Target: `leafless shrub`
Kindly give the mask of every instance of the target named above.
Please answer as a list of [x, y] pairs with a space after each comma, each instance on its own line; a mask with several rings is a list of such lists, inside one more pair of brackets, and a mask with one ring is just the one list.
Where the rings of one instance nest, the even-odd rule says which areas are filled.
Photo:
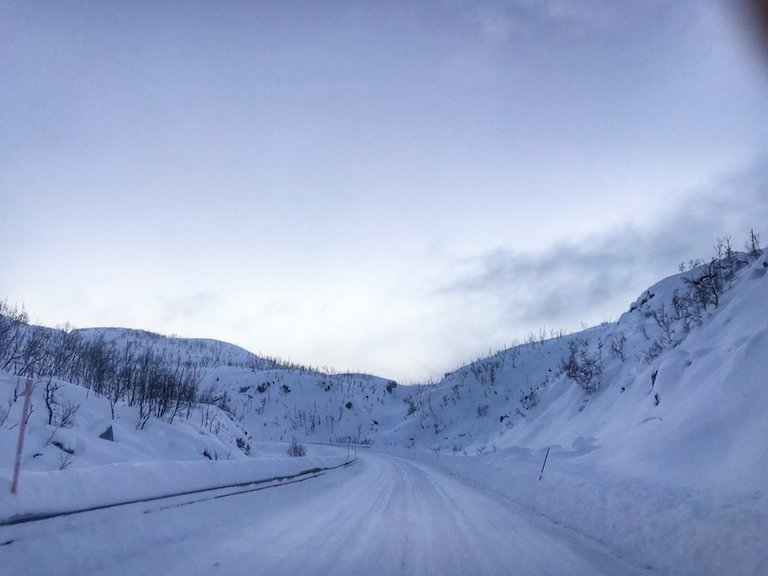
[[760, 235], [752, 229], [750, 231], [750, 236], [746, 244], [746, 248], [749, 256], [752, 260], [756, 259], [762, 252], [760, 245]]
[[520, 403], [524, 409], [529, 410], [537, 405], [539, 400], [536, 388], [532, 387], [526, 392], [521, 392]]
[[58, 426], [65, 428], [75, 425], [75, 417], [81, 405], [70, 402], [65, 402], [60, 408]]
[[62, 450], [59, 454], [59, 470], [64, 470], [69, 467], [72, 463], [74, 459], [73, 454]]
[[654, 320], [664, 334], [664, 337], [667, 343], [672, 345], [676, 344], [674, 326], [674, 318], [665, 308], [664, 303], [660, 308], [651, 310], [649, 314]]
[[623, 333], [620, 335], [612, 338], [609, 343], [610, 347], [612, 353], [623, 362], [624, 362], [626, 358], [625, 353], [624, 347], [626, 342], [626, 337]]
[[663, 345], [657, 340], [655, 340], [646, 352], [645, 357], [646, 362], [650, 363], [660, 355], [664, 349]]
[[602, 374], [602, 364], [599, 359], [589, 355], [588, 347], [588, 343], [585, 339], [577, 338], [569, 342], [569, 356], [561, 359], [560, 367], [562, 371], [569, 379], [573, 380], [581, 386], [583, 390], [589, 394], [596, 392], [599, 388], [600, 384], [600, 378]]
[[296, 438], [294, 437], [289, 448], [287, 452], [289, 456], [296, 457], [302, 457], [306, 455], [306, 450], [304, 446], [298, 442]]

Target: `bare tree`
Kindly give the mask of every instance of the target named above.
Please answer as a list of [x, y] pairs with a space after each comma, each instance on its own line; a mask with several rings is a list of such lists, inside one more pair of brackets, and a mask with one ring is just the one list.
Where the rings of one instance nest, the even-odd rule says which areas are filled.
[[746, 247], [749, 257], [754, 260], [760, 255], [762, 251], [760, 247], [760, 235], [750, 228], [750, 236], [747, 242]]
[[44, 393], [44, 400], [48, 415], [48, 425], [52, 425], [53, 423], [56, 412], [57, 402], [55, 395], [58, 390], [59, 385], [51, 379], [53, 377], [49, 377], [46, 382]]
[[623, 333], [618, 336], [612, 338], [609, 343], [612, 353], [624, 363], [626, 357], [624, 348], [626, 341], [626, 337]]
[[724, 290], [723, 285], [723, 279], [720, 273], [719, 264], [719, 260], [713, 259], [710, 262], [700, 267], [701, 271], [698, 275], [684, 279], [685, 283], [689, 286], [690, 293], [702, 309], [706, 309], [709, 304], [713, 304], [716, 309], [719, 305], [719, 299]]
[[40, 326], [31, 326], [27, 331], [21, 363], [16, 372], [21, 376], [27, 376], [41, 374], [45, 365], [45, 362], [48, 357], [50, 329]]
[[562, 358], [560, 368], [565, 375], [579, 384], [586, 393], [591, 394], [597, 391], [600, 385], [600, 378], [602, 374], [602, 364], [599, 359], [589, 355], [588, 344], [587, 340], [579, 338], [569, 341], [569, 354], [567, 358]]
[[674, 317], [669, 313], [667, 311], [663, 302], [660, 308], [651, 310], [648, 314], [652, 317], [664, 334], [664, 337], [668, 344], [673, 345], [677, 344], [674, 334]]
[[13, 372], [17, 364], [23, 356], [24, 346], [24, 335], [27, 328], [28, 316], [24, 309], [9, 305], [6, 301], [0, 301], [0, 369]]
[[44, 400], [48, 416], [48, 425], [53, 425], [59, 428], [66, 428], [75, 425], [75, 417], [81, 405], [70, 402], [61, 402], [56, 395], [61, 386], [49, 376], [45, 383], [44, 396]]

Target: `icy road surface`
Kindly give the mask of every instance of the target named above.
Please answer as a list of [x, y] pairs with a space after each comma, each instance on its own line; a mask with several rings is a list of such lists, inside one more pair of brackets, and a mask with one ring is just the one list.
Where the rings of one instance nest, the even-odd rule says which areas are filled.
[[220, 498], [207, 494], [127, 506], [0, 528], [0, 575], [29, 574], [108, 574], [341, 575], [432, 574], [436, 575], [591, 574], [649, 574], [608, 555], [600, 546], [531, 514], [508, 501], [475, 488], [427, 466], [392, 456], [365, 452], [355, 465], [297, 483]]

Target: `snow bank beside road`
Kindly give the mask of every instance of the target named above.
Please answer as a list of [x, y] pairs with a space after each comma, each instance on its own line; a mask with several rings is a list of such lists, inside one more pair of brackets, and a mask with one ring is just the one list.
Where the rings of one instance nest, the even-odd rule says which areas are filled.
[[[55, 513], [203, 489], [293, 475], [312, 468], [328, 468], [343, 464], [346, 460], [346, 452], [336, 448], [315, 446], [308, 448], [308, 457], [292, 458], [284, 454], [287, 444], [255, 447], [262, 453], [261, 457], [226, 461], [174, 461], [122, 462], [60, 471], [22, 472], [19, 493], [15, 496], [7, 489], [0, 491], [0, 521], [20, 515], [34, 515]], [[3, 468], [0, 472], [0, 485], [10, 486], [11, 471]]]
[[719, 491], [679, 487], [647, 479], [627, 477], [605, 472], [581, 449], [567, 450], [553, 447], [542, 480], [538, 480], [545, 453], [513, 448], [482, 456], [443, 455], [417, 450], [388, 449], [387, 452], [432, 465], [472, 485], [489, 490], [607, 546], [616, 554], [657, 573], [696, 576], [731, 574], [768, 574], [768, 499], [764, 492], [727, 495]]

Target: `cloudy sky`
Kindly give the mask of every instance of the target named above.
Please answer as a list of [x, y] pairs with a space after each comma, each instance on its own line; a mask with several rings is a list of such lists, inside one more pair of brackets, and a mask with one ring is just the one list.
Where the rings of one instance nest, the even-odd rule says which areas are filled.
[[647, 285], [676, 271], [679, 261], [710, 256], [715, 239], [728, 235], [741, 248], [751, 226], [768, 236], [768, 69], [759, 58], [734, 2], [699, 0], [551, 0], [382, 2], [0, 1], [0, 299], [25, 305], [33, 321], [48, 325], [119, 326], [231, 341], [254, 351], [315, 365], [373, 372], [412, 383], [541, 330], [570, 330], [616, 318]]

